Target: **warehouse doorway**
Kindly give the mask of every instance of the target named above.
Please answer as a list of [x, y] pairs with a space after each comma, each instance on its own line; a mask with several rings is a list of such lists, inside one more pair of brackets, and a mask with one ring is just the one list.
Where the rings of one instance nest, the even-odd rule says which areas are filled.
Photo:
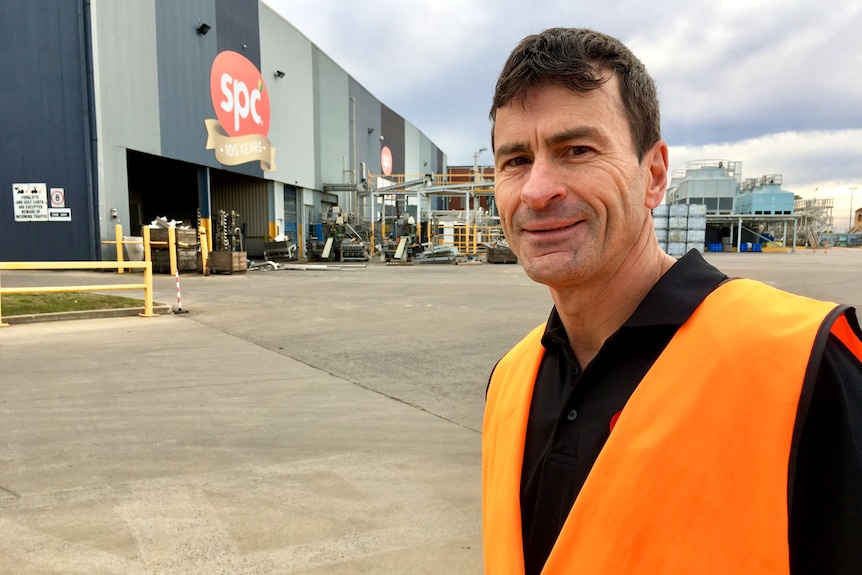
[[141, 235], [141, 228], [160, 216], [183, 223], [196, 228], [199, 203], [197, 169], [196, 165], [127, 149], [127, 172], [129, 196], [130, 229], [133, 235]]

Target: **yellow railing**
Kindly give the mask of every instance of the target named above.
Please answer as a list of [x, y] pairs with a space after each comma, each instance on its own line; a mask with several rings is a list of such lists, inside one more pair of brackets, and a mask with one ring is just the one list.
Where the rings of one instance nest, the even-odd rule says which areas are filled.
[[479, 254], [483, 244], [493, 242], [504, 237], [503, 228], [498, 224], [480, 224], [475, 222], [468, 226], [463, 222], [457, 222], [452, 225], [437, 225], [432, 234], [432, 245], [454, 245], [460, 254], [471, 255]]
[[[115, 239], [102, 241], [102, 244], [116, 245], [117, 264], [124, 264], [123, 245], [139, 245], [143, 243], [144, 261], [151, 262], [151, 246], [167, 247], [169, 254], [169, 264], [172, 276], [178, 272], [176, 252], [176, 247], [191, 247], [191, 245], [176, 241], [176, 229], [168, 226], [168, 241], [150, 241], [150, 229], [147, 225], [142, 228], [142, 241], [136, 241], [124, 240], [122, 226], [118, 223], [115, 227]], [[208, 276], [208, 243], [205, 229], [201, 227], [198, 232], [200, 244], [203, 274]], [[133, 267], [126, 265], [120, 265], [116, 268], [121, 275], [125, 269]]]
[[[399, 185], [409, 182], [413, 182], [425, 180], [431, 186], [444, 186], [450, 184], [479, 183], [485, 183], [492, 193], [496, 176], [492, 168], [483, 168], [478, 174], [471, 171], [467, 172], [437, 173], [433, 174], [433, 178], [429, 181], [426, 174], [368, 174], [368, 181], [373, 183], [381, 179], [386, 180], [389, 185]], [[386, 187], [376, 188], [375, 191], [385, 193]]]
[[[96, 261], [92, 262], [0, 262], [0, 270], [69, 270], [118, 269], [122, 267], [144, 270], [144, 283], [92, 285], [23, 287], [0, 288], [0, 318], [2, 318], [2, 294], [72, 292], [122, 290], [131, 290], [142, 289], [144, 293], [144, 312], [138, 315], [145, 317], [153, 317], [158, 315], [153, 312], [153, 286], [152, 263], [148, 261], [140, 262], [115, 262]], [[8, 325], [0, 323], [3, 326]]]

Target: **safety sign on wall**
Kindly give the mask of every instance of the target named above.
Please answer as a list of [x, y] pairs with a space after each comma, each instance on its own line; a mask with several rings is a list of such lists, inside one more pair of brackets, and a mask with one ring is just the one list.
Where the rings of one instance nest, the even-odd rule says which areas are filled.
[[51, 188], [49, 196], [50, 196], [49, 220], [53, 222], [57, 222], [61, 221], [66, 222], [71, 222], [71, 209], [66, 207], [65, 206], [65, 192], [63, 188]]
[[45, 183], [14, 183], [12, 186], [13, 190], [14, 216], [16, 222], [26, 222], [49, 221], [48, 198], [47, 187]]
[[50, 188], [50, 196], [51, 208], [61, 208], [65, 207], [65, 192], [63, 188]]

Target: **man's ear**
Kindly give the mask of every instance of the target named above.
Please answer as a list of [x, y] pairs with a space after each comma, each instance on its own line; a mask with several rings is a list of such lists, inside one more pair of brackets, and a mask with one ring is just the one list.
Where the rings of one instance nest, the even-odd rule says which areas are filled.
[[665, 141], [659, 139], [646, 154], [643, 159], [644, 164], [648, 169], [645, 194], [645, 203], [646, 207], [652, 210], [662, 202], [667, 188], [668, 178], [668, 148]]

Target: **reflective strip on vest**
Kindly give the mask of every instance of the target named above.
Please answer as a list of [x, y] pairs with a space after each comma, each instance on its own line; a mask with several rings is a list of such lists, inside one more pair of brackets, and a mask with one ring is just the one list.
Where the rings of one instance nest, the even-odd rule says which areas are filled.
[[[750, 280], [732, 280], [713, 291], [680, 329], [631, 396], [578, 496], [544, 568], [543, 575], [578, 574], [789, 574], [787, 495], [788, 465], [799, 397], [813, 347], [824, 321], [837, 305], [789, 294]], [[483, 429], [483, 525], [486, 575], [524, 575], [520, 506], [520, 480], [528, 415], [535, 380], [544, 350], [540, 342], [545, 326], [538, 327], [507, 354], [496, 367], [489, 386]], [[853, 352], [862, 348], [848, 324], [841, 338]]]

